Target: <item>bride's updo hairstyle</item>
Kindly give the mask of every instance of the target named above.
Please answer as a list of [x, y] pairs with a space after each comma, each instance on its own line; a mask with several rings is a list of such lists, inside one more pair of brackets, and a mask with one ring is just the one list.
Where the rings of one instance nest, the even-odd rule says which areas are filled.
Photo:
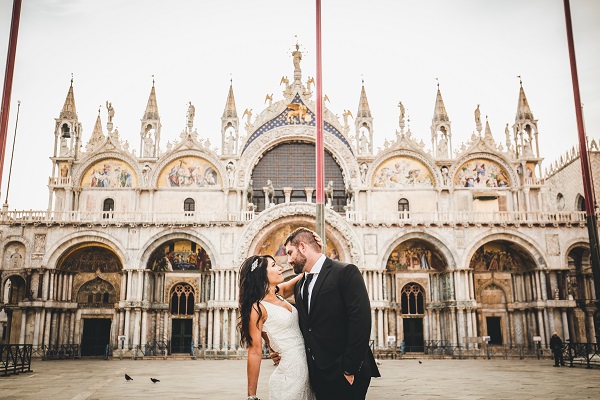
[[268, 255], [263, 255], [259, 256], [252, 256], [248, 258], [242, 263], [239, 273], [239, 321], [237, 325], [241, 337], [240, 342], [243, 347], [249, 347], [252, 343], [249, 330], [250, 315], [253, 306], [257, 310], [258, 314], [257, 326], [262, 317], [262, 313], [260, 308], [257, 303], [263, 299], [269, 290], [269, 283], [266, 271], [269, 259], [275, 261], [274, 258]]

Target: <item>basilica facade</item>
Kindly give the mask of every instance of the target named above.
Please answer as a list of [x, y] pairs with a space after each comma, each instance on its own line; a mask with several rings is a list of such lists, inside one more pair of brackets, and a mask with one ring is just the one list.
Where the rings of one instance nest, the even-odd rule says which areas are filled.
[[[225, 100], [219, 152], [194, 129], [194, 105], [188, 104], [187, 123], [177, 139], [164, 140], [154, 82], [141, 121], [139, 153], [119, 138], [113, 106], [107, 102], [108, 120], [104, 126], [99, 114], [90, 137], [85, 139], [77, 115], [73, 81], [56, 121], [47, 211], [3, 211], [0, 226], [0, 320], [3, 343], [29, 343], [37, 350], [50, 345], [79, 344], [82, 355], [117, 354], [160, 347], [170, 354], [196, 352], [235, 356], [240, 354], [237, 326], [238, 270], [242, 260], [253, 254], [272, 254], [283, 267], [286, 278], [293, 276], [282, 247], [287, 234], [299, 226], [315, 227], [315, 105], [310, 78], [302, 80], [300, 50], [295, 49], [293, 78], [282, 77], [283, 94], [255, 117], [248, 108], [239, 119], [232, 85]], [[440, 88], [432, 98], [433, 114], [430, 133], [412, 134], [400, 102], [399, 126], [390, 129], [382, 149], [373, 149], [374, 123], [364, 84], [361, 88], [356, 115], [346, 109], [341, 119], [324, 109], [326, 205], [326, 252], [329, 257], [356, 264], [362, 272], [371, 301], [372, 335], [375, 349], [383, 351], [404, 340], [407, 351], [422, 351], [426, 343], [441, 342], [464, 345], [488, 336], [491, 343], [513, 346], [532, 346], [537, 339], [546, 347], [553, 332], [574, 342], [594, 342], [594, 294], [578, 154], [574, 149], [544, 172], [538, 141], [538, 127], [521, 83], [518, 92], [514, 125], [507, 126], [501, 142], [494, 138], [489, 125], [475, 109], [474, 134], [468, 142], [456, 146]], [[594, 171], [600, 161], [597, 145], [593, 141], [590, 148]]]

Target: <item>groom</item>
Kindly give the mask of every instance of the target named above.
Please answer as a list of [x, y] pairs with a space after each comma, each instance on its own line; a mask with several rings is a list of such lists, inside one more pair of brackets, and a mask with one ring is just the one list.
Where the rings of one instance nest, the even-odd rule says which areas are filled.
[[295, 301], [298, 309], [300, 329], [304, 338], [311, 383], [318, 400], [332, 400], [365, 399], [371, 377], [380, 377], [378, 369], [369, 346], [369, 339], [371, 331], [371, 318], [370, 303], [364, 281], [356, 266], [329, 259], [323, 255], [321, 247], [315, 240], [313, 231], [305, 228], [298, 228], [289, 235], [285, 242], [285, 248], [289, 263], [297, 274], [304, 272], [306, 276], [295, 285]]

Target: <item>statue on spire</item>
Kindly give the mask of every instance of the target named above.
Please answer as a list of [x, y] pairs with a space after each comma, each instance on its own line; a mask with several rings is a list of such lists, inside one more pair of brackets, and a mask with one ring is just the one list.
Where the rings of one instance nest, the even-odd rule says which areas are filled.
[[191, 131], [191, 129], [193, 126], [193, 122], [195, 115], [195, 107], [191, 104], [193, 103], [189, 102], [188, 108], [186, 116], [187, 120], [187, 126]]

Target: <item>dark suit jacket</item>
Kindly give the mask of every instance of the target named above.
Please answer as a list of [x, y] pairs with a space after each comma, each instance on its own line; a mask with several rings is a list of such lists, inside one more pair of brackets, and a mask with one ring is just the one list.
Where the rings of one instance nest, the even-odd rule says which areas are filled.
[[301, 290], [304, 279], [300, 280], [295, 286], [295, 301], [299, 314], [299, 325], [304, 338], [310, 375], [318, 374], [322, 379], [331, 380], [341, 377], [345, 371], [360, 377], [380, 376], [369, 345], [371, 329], [371, 316], [370, 303], [364, 281], [356, 265], [342, 263], [327, 258], [318, 276], [312, 291], [309, 316], [304, 308], [301, 295]]

